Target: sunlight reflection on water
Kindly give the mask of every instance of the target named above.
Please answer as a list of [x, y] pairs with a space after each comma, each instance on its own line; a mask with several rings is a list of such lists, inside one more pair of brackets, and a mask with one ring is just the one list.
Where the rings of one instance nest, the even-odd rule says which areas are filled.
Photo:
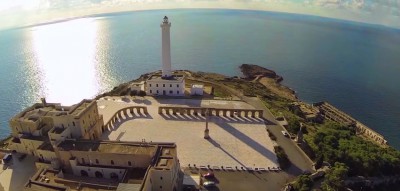
[[[102, 91], [102, 87], [108, 87], [108, 84], [112, 78], [102, 78], [102, 76], [107, 76], [107, 64], [102, 62], [104, 55], [97, 52], [107, 52], [101, 49], [104, 45], [104, 39], [100, 39], [98, 34], [101, 29], [101, 22], [97, 22], [92, 18], [84, 18], [50, 25], [46, 25], [35, 27], [32, 32], [32, 44], [35, 58], [34, 62], [31, 66], [30, 71], [36, 72], [35, 79], [29, 80], [32, 85], [42, 84], [35, 96], [46, 97], [49, 102], [60, 102], [67, 105], [78, 103], [83, 98], [90, 98]], [[39, 100], [39, 97], [34, 99]]]

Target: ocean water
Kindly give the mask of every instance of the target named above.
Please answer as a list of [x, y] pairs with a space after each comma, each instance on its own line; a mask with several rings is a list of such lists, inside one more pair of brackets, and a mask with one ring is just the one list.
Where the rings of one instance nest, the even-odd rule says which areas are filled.
[[107, 14], [45, 25], [0, 31], [0, 138], [9, 135], [8, 120], [22, 109], [39, 101], [41, 97], [46, 97], [48, 102], [60, 102], [66, 105], [74, 104], [85, 98], [91, 98], [100, 93], [110, 90], [119, 83], [138, 78], [140, 74], [160, 69], [161, 36], [159, 25], [164, 15], [168, 15], [172, 24], [171, 33], [172, 69], [187, 69], [197, 71], [217, 72], [231, 76], [240, 75], [238, 66], [244, 63], [257, 64], [274, 70], [284, 77], [283, 84], [287, 85], [298, 92], [299, 97], [306, 102], [328, 101], [385, 136], [391, 145], [400, 150], [400, 30], [370, 25], [309, 16], [255, 11], [219, 10], [157, 10], [115, 14]]

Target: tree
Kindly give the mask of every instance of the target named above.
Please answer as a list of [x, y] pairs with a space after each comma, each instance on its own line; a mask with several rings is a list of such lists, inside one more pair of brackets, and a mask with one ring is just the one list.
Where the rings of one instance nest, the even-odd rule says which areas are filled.
[[307, 175], [302, 175], [298, 177], [296, 181], [293, 185], [293, 188], [297, 191], [307, 191], [311, 190], [313, 183], [313, 182], [309, 176]]
[[297, 119], [293, 117], [289, 117], [291, 118], [288, 118], [288, 128], [287, 128], [289, 132], [296, 133], [300, 130], [300, 121]]
[[347, 166], [343, 163], [336, 162], [332, 168], [328, 172], [325, 176], [325, 180], [322, 183], [322, 190], [329, 191], [339, 191], [347, 189], [345, 187], [344, 181], [347, 176], [347, 175], [349, 168], [348, 166]]

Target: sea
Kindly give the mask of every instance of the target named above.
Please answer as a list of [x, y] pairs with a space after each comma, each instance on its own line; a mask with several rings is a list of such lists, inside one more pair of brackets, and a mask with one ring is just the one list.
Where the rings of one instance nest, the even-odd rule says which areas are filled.
[[400, 149], [400, 30], [381, 26], [310, 16], [260, 11], [189, 9], [183, 10], [157, 10], [104, 14], [64, 21], [0, 31], [0, 137], [4, 138], [10, 134], [8, 121], [11, 117], [44, 97], [50, 102], [72, 105], [86, 98], [91, 98], [100, 93], [108, 91], [123, 82], [138, 78], [141, 74], [161, 69], [161, 39], [160, 24], [164, 15], [168, 16], [171, 23], [171, 49], [173, 69], [184, 69], [219, 73], [231, 76], [241, 76], [239, 66], [244, 63], [255, 64], [274, 70], [285, 79], [282, 83], [297, 91], [299, 98], [308, 103], [327, 101], [383, 135], [393, 147]]

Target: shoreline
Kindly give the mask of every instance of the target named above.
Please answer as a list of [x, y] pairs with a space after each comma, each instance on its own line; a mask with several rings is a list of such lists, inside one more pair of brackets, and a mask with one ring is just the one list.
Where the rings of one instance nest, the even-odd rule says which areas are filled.
[[[361, 122], [355, 119], [349, 115], [325, 101], [322, 101], [314, 103], [307, 103], [298, 98], [296, 94], [296, 91], [282, 84], [283, 77], [278, 75], [275, 71], [253, 64], [241, 64], [239, 67], [244, 78], [238, 78], [238, 79], [253, 83], [257, 83], [261, 84], [263, 88], [271, 92], [271, 96], [276, 96], [284, 99], [288, 102], [304, 104], [309, 107], [314, 107], [315, 104], [325, 103], [334, 109], [337, 113], [331, 115], [328, 119], [344, 124], [348, 124], [353, 123], [359, 125], [356, 127], [361, 129], [359, 135], [365, 138], [373, 140], [378, 137], [380, 142], [375, 141], [377, 144], [389, 146], [383, 135], [365, 125]], [[111, 90], [94, 96], [92, 99], [97, 100], [107, 96], [122, 96], [121, 93], [126, 92], [132, 82], [137, 82], [144, 81], [150, 76], [158, 73], [161, 71], [155, 71], [143, 74], [142, 74], [137, 78], [120, 84], [116, 86]], [[217, 73], [203, 72], [196, 72], [188, 70], [176, 70], [176, 72], [186, 73], [189, 80], [194, 80], [200, 82], [204, 82], [204, 80], [210, 77], [205, 77], [205, 79], [198, 77], [198, 73], [215, 78], [236, 79], [236, 76], [232, 77]], [[219, 83], [220, 88], [230, 88], [223, 83], [212, 80], [212, 83]], [[3, 138], [0, 138], [0, 144], [11, 137], [11, 134]], [[185, 97], [182, 99], [193, 99], [190, 97]], [[237, 95], [231, 98], [239, 99]], [[350, 119], [346, 121], [342, 116], [346, 116], [345, 118]], [[243, 93], [242, 96], [248, 96]], [[340, 118], [336, 120], [335, 118]]]

